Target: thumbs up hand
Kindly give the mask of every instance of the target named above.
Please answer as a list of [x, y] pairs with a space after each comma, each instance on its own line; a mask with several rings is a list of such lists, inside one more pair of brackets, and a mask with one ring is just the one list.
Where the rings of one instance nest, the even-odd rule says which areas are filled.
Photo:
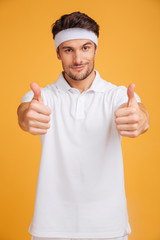
[[135, 97], [134, 92], [135, 86], [132, 82], [132, 84], [130, 84], [127, 90], [128, 100], [128, 102], [119, 107], [115, 113], [115, 119], [116, 127], [119, 132], [121, 136], [125, 136], [133, 138], [138, 136], [147, 130], [149, 126], [149, 117], [147, 112], [143, 104], [142, 103], [138, 103]]
[[47, 129], [51, 127], [50, 126], [49, 123], [50, 119], [49, 115], [51, 114], [51, 110], [48, 106], [44, 105], [42, 96], [41, 95], [41, 88], [35, 83], [31, 83], [30, 86], [34, 94], [34, 96], [29, 105], [27, 109], [24, 114], [23, 121], [23, 123], [25, 127], [28, 132], [34, 135], [46, 134], [47, 133]]

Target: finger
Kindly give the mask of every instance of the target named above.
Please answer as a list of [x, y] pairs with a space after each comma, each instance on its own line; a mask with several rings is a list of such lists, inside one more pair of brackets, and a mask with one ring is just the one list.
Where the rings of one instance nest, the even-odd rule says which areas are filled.
[[41, 89], [37, 83], [32, 83], [31, 82], [30, 87], [32, 90], [34, 94], [33, 100], [34, 99], [40, 102], [41, 103], [43, 103], [43, 100], [41, 94]]
[[30, 106], [29, 107], [30, 109], [37, 112], [42, 114], [49, 115], [51, 114], [51, 110], [48, 106], [41, 104], [41, 105], [36, 102], [31, 102]]
[[139, 122], [139, 118], [138, 115], [134, 114], [135, 115], [120, 117], [116, 118], [115, 121], [116, 124], [127, 124], [138, 123]]
[[122, 125], [118, 125], [116, 126], [119, 131], [133, 131], [137, 130], [137, 126], [138, 128], [137, 124], [120, 124]]
[[130, 115], [135, 113], [136, 112], [136, 108], [132, 107], [126, 107], [124, 108], [120, 108], [115, 112], [115, 116], [117, 117], [121, 117]]
[[119, 132], [121, 136], [124, 136], [133, 138], [138, 136], [139, 134], [137, 130], [135, 131], [121, 131]]
[[46, 130], [50, 128], [50, 124], [48, 123], [44, 123], [37, 121], [33, 121], [32, 119], [29, 123], [29, 126], [35, 128], [46, 129]]
[[34, 135], [43, 135], [47, 133], [47, 130], [38, 128], [31, 127], [29, 130], [30, 133]]
[[49, 123], [50, 119], [51, 118], [47, 115], [42, 114], [30, 111], [30, 113], [29, 111], [26, 115], [28, 118], [29, 119], [36, 121], [38, 121], [44, 123]]
[[129, 85], [127, 90], [128, 100], [128, 107], [136, 105], [137, 103], [136, 99], [134, 94], [135, 84], [133, 84], [133, 83]]

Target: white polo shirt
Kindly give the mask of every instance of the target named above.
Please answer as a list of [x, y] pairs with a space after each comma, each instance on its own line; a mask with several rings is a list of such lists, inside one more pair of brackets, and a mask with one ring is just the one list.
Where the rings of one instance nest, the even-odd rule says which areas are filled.
[[[38, 176], [35, 202], [34, 213], [28, 232], [37, 237], [68, 238], [107, 238], [120, 237], [131, 233], [131, 229], [128, 221], [127, 206], [125, 192], [123, 162], [121, 147], [121, 137], [116, 129], [114, 113], [117, 108], [122, 104], [128, 101], [127, 92], [127, 88], [123, 86], [118, 87], [102, 79], [96, 70], [96, 76], [90, 88], [81, 93], [77, 89], [70, 86], [61, 73], [57, 81], [41, 89], [44, 103], [52, 109], [50, 127], [45, 135], [41, 135], [42, 151]], [[21, 102], [31, 101], [34, 92], [30, 91], [22, 98]], [[135, 93], [137, 101], [141, 99]]]

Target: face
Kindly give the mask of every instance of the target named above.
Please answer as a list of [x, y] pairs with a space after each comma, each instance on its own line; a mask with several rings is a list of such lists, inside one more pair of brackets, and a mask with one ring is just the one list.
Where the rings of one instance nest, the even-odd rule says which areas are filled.
[[70, 78], [73, 80], [83, 80], [89, 76], [92, 73], [94, 69], [94, 59], [97, 53], [97, 48], [94, 43], [90, 40], [80, 39], [75, 39], [77, 40], [72, 40], [66, 41], [60, 44], [59, 48], [59, 52], [57, 49], [57, 57], [62, 61], [62, 65], [64, 72], [64, 74], [66, 78]]

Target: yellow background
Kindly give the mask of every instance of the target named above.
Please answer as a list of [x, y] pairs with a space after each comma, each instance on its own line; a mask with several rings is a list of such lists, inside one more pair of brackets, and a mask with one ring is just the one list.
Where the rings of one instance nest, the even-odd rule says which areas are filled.
[[0, 158], [1, 164], [0, 185], [0, 202], [0, 240], [28, 240], [32, 237], [28, 232], [34, 209], [35, 194], [41, 151], [41, 146], [39, 136], [34, 136], [21, 130], [17, 121], [17, 108], [23, 95], [30, 90], [30, 83], [35, 82], [43, 87], [56, 81], [62, 68], [61, 63], [56, 57], [51, 31], [51, 24], [63, 14], [78, 10], [87, 14], [97, 21], [100, 26], [100, 34], [96, 67], [102, 78], [115, 84], [128, 86], [133, 81], [136, 85], [136, 91], [147, 108], [150, 115], [150, 128], [148, 132], [134, 139], [126, 138], [122, 140], [125, 180], [128, 214], [132, 232], [128, 240], [160, 240], [160, 139], [159, 115], [160, 107], [160, 1], [156, 0], [121, 1], [103, 0], [82, 0], [78, 1], [72, 0], [63, 1], [47, 0], [0, 0], [0, 73], [1, 89], [0, 93], [1, 109], [1, 145]]

